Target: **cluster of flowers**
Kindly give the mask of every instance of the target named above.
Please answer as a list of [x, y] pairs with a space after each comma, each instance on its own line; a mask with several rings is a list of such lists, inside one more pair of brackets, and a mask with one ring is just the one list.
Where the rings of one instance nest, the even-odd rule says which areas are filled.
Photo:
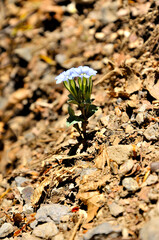
[[82, 79], [83, 77], [88, 78], [89, 78], [96, 75], [97, 71], [96, 71], [91, 68], [87, 66], [80, 66], [77, 68], [72, 68], [68, 70], [63, 72], [58, 76], [54, 79], [56, 79], [56, 83], [58, 84], [62, 82], [74, 79], [76, 77], [78, 77]]

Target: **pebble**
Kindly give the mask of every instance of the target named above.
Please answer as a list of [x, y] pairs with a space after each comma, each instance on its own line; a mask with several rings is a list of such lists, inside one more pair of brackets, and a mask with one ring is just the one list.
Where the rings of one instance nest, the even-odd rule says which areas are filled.
[[144, 114], [141, 112], [139, 112], [136, 117], [136, 121], [139, 125], [144, 122]]
[[115, 203], [110, 204], [108, 205], [111, 215], [114, 215], [112, 216], [116, 217], [120, 215], [124, 212], [124, 210], [123, 206], [121, 206]]
[[138, 190], [139, 189], [139, 185], [138, 184], [133, 178], [130, 177], [128, 178], [123, 179], [122, 184], [126, 189], [126, 190], [131, 191], [133, 192]]
[[66, 206], [58, 204], [48, 204], [41, 206], [38, 210], [35, 216], [36, 220], [30, 224], [31, 228], [35, 228], [35, 227], [38, 223], [39, 222], [47, 222], [54, 221], [56, 223], [60, 223], [60, 219], [65, 215], [68, 215], [69, 211], [69, 208]]
[[0, 238], [3, 238], [8, 236], [8, 235], [14, 231], [14, 229], [11, 223], [4, 223], [0, 228]]
[[127, 161], [134, 155], [133, 153], [133, 149], [132, 145], [118, 145], [114, 146], [109, 146], [107, 149], [108, 156], [111, 161], [115, 161], [116, 163], [120, 165], [121, 164]]
[[35, 236], [30, 234], [31, 233], [23, 233], [22, 235], [22, 239], [25, 240], [39, 240], [42, 238], [36, 237]]
[[158, 240], [159, 238], [159, 217], [155, 217], [153, 218], [145, 224], [141, 230], [140, 231], [140, 239], [143, 240]]
[[60, 233], [58, 234], [51, 239], [52, 240], [64, 240], [64, 237], [62, 233]]
[[19, 48], [14, 50], [15, 55], [16, 54], [21, 58], [28, 62], [32, 59], [32, 51], [33, 49], [26, 47], [22, 48]]
[[[113, 226], [110, 224], [106, 222], [101, 224], [96, 227], [89, 230], [88, 231], [87, 233], [83, 235], [83, 240], [102, 239], [101, 238], [101, 237], [106, 237], [108, 234], [111, 239], [111, 235], [109, 234], [113, 233], [113, 237], [115, 238], [119, 236], [119, 234], [121, 231], [121, 230], [120, 226]], [[104, 239], [106, 238], [102, 238]]]
[[127, 173], [132, 169], [134, 165], [134, 161], [130, 159], [130, 160], [127, 161], [120, 166], [119, 173], [120, 176], [123, 176]]
[[54, 222], [49, 222], [47, 223], [46, 223], [39, 225], [38, 226], [34, 228], [33, 233], [34, 236], [46, 239], [49, 239], [56, 235], [59, 231], [57, 227]]
[[107, 24], [113, 22], [117, 20], [117, 9], [118, 7], [117, 2], [106, 2], [106, 3], [102, 5], [101, 12], [101, 19], [102, 23]]
[[28, 186], [29, 187], [24, 187], [22, 191], [22, 197], [25, 202], [26, 203], [30, 203], [31, 202], [31, 198], [34, 192], [34, 189], [32, 187]]
[[30, 181], [30, 180], [24, 177], [21, 177], [19, 176], [15, 178], [15, 180], [17, 187], [21, 187], [23, 183]]
[[159, 162], [152, 162], [150, 165], [151, 172], [159, 172]]
[[158, 181], [158, 176], [154, 175], [151, 174], [146, 180], [147, 181], [145, 181], [148, 186], [154, 184]]
[[156, 124], [154, 124], [150, 126], [144, 131], [144, 135], [146, 139], [150, 141], [153, 140], [157, 140], [159, 135], [158, 133], [159, 133], [158, 123]]
[[23, 213], [26, 214], [30, 214], [34, 212], [32, 205], [29, 203], [28, 203], [24, 205], [23, 208]]

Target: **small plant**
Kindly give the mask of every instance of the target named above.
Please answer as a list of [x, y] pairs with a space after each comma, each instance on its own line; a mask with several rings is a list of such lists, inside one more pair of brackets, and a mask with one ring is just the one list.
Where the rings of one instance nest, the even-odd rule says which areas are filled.
[[[93, 83], [92, 82], [92, 76], [95, 76], [97, 72], [91, 68], [87, 66], [80, 66], [77, 68], [72, 68], [68, 70], [63, 72], [58, 76], [54, 79], [58, 80], [55, 82], [58, 84], [62, 82], [66, 88], [70, 93], [68, 96], [69, 97], [68, 104], [69, 102], [68, 110], [69, 116], [67, 120], [67, 124], [69, 125], [73, 124], [73, 125], [84, 139], [86, 139], [86, 130], [88, 122], [89, 117], [90, 117], [96, 112], [97, 108], [96, 106], [92, 104], [93, 100], [91, 97]], [[77, 116], [72, 108], [70, 104], [76, 104], [81, 112], [81, 115]], [[81, 129], [79, 124], [79, 123], [81, 123]]]

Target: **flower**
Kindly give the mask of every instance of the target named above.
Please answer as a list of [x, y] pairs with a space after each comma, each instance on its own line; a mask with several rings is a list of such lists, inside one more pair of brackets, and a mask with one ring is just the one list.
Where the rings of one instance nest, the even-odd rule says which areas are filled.
[[76, 68], [72, 68], [68, 70], [63, 72], [54, 79], [56, 79], [56, 83], [58, 84], [62, 82], [67, 81], [70, 79], [71, 81], [74, 77], [78, 76], [77, 75], [74, 69]]
[[72, 68], [68, 70], [63, 72], [58, 76], [54, 79], [56, 79], [56, 83], [58, 84], [62, 82], [74, 79], [75, 77], [79, 77], [81, 78], [85, 77], [86, 78], [90, 78], [91, 76], [95, 76], [97, 72], [98, 71], [96, 71], [91, 68], [87, 66], [80, 66], [77, 68]]
[[91, 76], [95, 76], [97, 72], [98, 71], [96, 71], [91, 68], [87, 66], [79, 66], [79, 67], [74, 69], [75, 73], [76, 71], [77, 76], [82, 78], [85, 77], [86, 78], [90, 78]]

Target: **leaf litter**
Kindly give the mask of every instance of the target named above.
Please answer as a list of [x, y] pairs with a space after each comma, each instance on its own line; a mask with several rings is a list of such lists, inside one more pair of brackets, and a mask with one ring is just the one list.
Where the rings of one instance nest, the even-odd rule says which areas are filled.
[[[159, 1], [128, 1], [126, 5], [121, 1], [86, 1], [82, 0], [73, 2], [64, 0], [52, 1], [1, 1], [0, 46], [0, 149], [0, 206], [1, 210], [0, 237], [14, 239], [24, 239], [27, 233], [30, 239], [38, 239], [33, 233], [33, 222], [38, 210], [45, 204], [57, 204], [69, 207], [71, 213], [62, 217], [60, 223], [56, 224], [59, 231], [52, 239], [92, 239], [96, 235], [101, 238], [102, 234], [106, 237], [121, 239], [144, 239], [149, 235], [154, 237], [158, 229], [153, 229], [153, 221], [158, 215], [158, 204], [159, 192], [158, 173], [159, 151], [159, 133], [158, 56], [158, 25]], [[97, 70], [99, 74], [95, 77], [93, 92], [94, 103], [99, 106], [99, 110], [91, 117], [88, 125], [89, 135], [87, 146], [82, 142], [77, 141], [78, 135], [72, 127], [66, 127], [67, 111], [67, 94], [62, 85], [56, 85], [55, 78], [61, 71], [80, 66], [87, 65]], [[12, 216], [24, 216], [23, 221], [17, 227]], [[2, 231], [4, 226], [8, 221], [8, 231], [4, 237]], [[104, 233], [100, 224], [106, 224], [109, 231]], [[121, 231], [112, 230], [113, 226], [120, 226]], [[150, 222], [149, 227], [146, 231], [144, 225]], [[24, 183], [17, 182], [24, 178]], [[79, 209], [73, 212], [73, 208]], [[44, 219], [44, 225], [48, 219]]]

